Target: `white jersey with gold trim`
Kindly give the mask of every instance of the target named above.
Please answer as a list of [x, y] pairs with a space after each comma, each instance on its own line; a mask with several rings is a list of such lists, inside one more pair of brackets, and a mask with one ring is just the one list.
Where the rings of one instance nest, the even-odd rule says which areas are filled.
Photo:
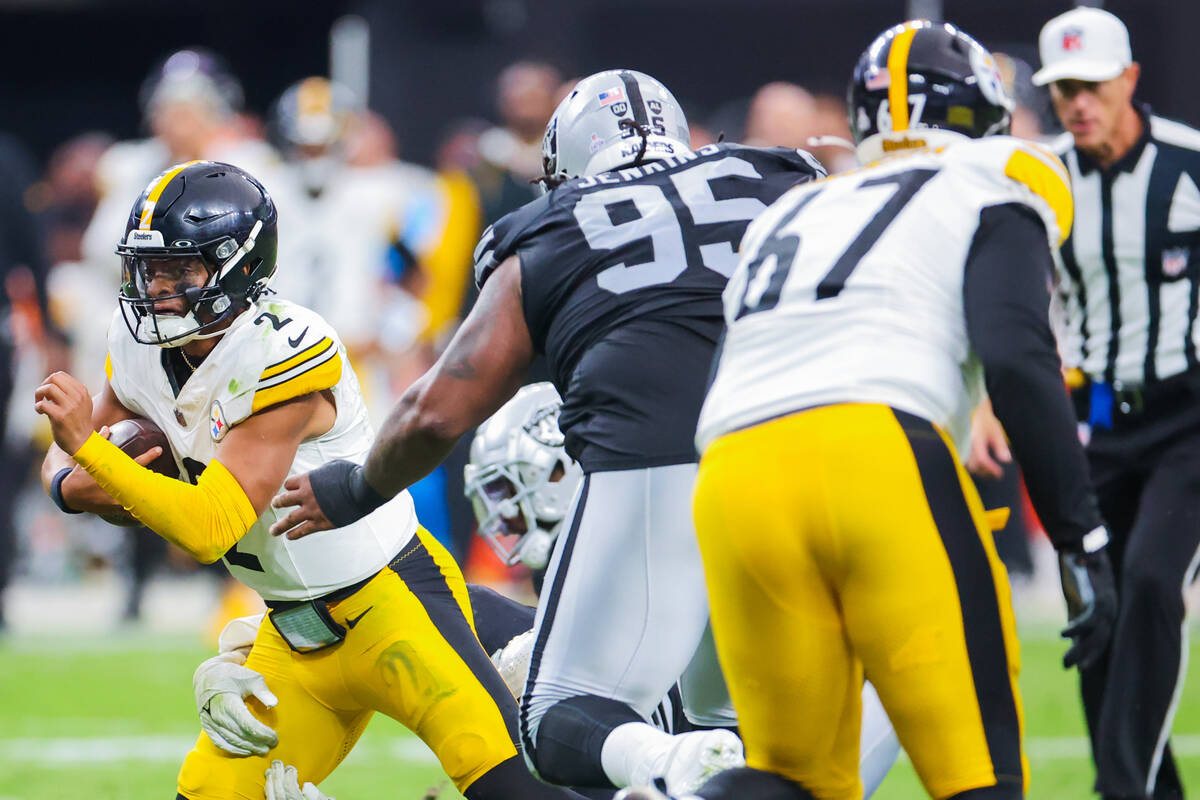
[[[217, 444], [230, 429], [260, 410], [298, 396], [328, 388], [333, 394], [337, 411], [334, 427], [318, 438], [301, 443], [288, 474], [296, 476], [337, 458], [363, 463], [374, 436], [355, 374], [335, 332], [317, 313], [288, 301], [266, 300], [241, 315], [176, 394], [163, 363], [164, 349], [138, 343], [130, 336], [118, 310], [110, 326], [107, 371], [115, 395], [127, 409], [156, 423], [168, 436], [181, 474], [194, 481], [216, 453]], [[291, 509], [267, 508], [244, 537], [223, 558], [232, 575], [269, 600], [310, 599], [362, 580], [385, 566], [415, 534], [417, 522], [410, 495], [405, 491], [354, 524], [293, 540], [269, 535], [269, 527]]]
[[921, 416], [943, 427], [963, 452], [968, 444], [970, 413], [982, 396], [982, 371], [969, 346], [963, 307], [964, 266], [984, 207], [1016, 203], [1031, 207], [1044, 221], [1054, 253], [1071, 226], [1072, 207], [1069, 178], [1056, 156], [1040, 147], [1003, 135], [900, 154], [869, 166], [794, 188], [754, 221], [743, 240], [741, 260], [723, 296], [727, 329], [714, 380], [698, 421], [697, 445], [700, 450], [724, 433], [811, 406], [849, 402], [880, 403]]

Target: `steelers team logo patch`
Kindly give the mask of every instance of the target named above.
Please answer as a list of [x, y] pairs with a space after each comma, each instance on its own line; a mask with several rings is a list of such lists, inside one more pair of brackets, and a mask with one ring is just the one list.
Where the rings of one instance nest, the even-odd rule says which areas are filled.
[[213, 441], [220, 441], [226, 433], [228, 429], [228, 425], [225, 419], [222, 407], [218, 401], [214, 401], [211, 408], [210, 415], [210, 430]]

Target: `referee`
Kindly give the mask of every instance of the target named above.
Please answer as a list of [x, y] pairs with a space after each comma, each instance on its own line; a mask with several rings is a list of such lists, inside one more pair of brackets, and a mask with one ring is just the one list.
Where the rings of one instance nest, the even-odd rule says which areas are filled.
[[1079, 7], [1047, 22], [1038, 37], [1042, 68], [1032, 79], [1036, 85], [1048, 85], [1056, 113], [1066, 131], [1055, 147], [1071, 173], [1076, 212], [1071, 238], [1063, 245], [1058, 280], [1065, 313], [1064, 357], [1081, 417], [1090, 433], [1087, 450], [1101, 509], [1113, 537], [1110, 551], [1119, 582], [1120, 612], [1107, 660], [1081, 672], [1081, 688], [1097, 772], [1096, 789], [1105, 798], [1183, 798], [1184, 794], [1168, 739], [1183, 680], [1185, 588], [1196, 575], [1200, 542], [1200, 326], [1200, 131], [1159, 117], [1132, 99], [1139, 75], [1124, 23], [1107, 11]]

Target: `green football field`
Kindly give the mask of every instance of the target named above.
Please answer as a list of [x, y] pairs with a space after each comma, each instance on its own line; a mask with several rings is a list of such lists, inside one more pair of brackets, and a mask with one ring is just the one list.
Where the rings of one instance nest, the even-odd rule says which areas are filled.
[[[197, 639], [128, 633], [97, 639], [76, 640], [14, 637], [0, 640], [0, 800], [77, 800], [167, 800], [174, 797], [174, 779], [180, 760], [196, 736], [190, 680], [192, 670], [209, 652]], [[1031, 799], [1062, 800], [1090, 797], [1091, 770], [1073, 676], [1059, 668], [1062, 645], [1049, 628], [1024, 631], [1022, 687], [1026, 709], [1027, 745], [1032, 771]], [[354, 752], [322, 788], [342, 800], [420, 800], [430, 786], [444, 785], [444, 777], [426, 748], [389, 719], [377, 717]], [[1193, 667], [1180, 705], [1174, 741], [1186, 784], [1200, 787], [1200, 696], [1200, 667]], [[924, 797], [909, 765], [902, 758], [875, 797], [884, 800]], [[450, 786], [439, 797], [459, 798]]]

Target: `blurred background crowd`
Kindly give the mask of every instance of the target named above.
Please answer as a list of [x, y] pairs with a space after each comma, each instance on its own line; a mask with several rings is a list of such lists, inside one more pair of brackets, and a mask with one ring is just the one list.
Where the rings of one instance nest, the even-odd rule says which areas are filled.
[[[535, 197], [544, 124], [576, 78], [606, 67], [631, 67], [653, 74], [673, 89], [689, 113], [693, 146], [724, 139], [809, 149], [832, 173], [852, 166], [843, 89], [854, 58], [881, 27], [914, 16], [940, 16], [958, 23], [994, 50], [1018, 103], [1013, 134], [1039, 140], [1057, 133], [1047, 97], [1030, 84], [1040, 23], [1073, 3], [1026, 0], [987, 5], [959, 0], [745, 0], [736, 4], [691, 0], [442, 0], [350, 0], [312, 4], [208, 2], [200, 9], [98, 0], [0, 2], [0, 52], [6, 101], [0, 111], [0, 357], [12, 352], [14, 390], [0, 426], [0, 588], [10, 587], [0, 612], [16, 629], [35, 626], [14, 611], [21, 586], [66, 586], [103, 579], [117, 587], [111, 622], [138, 620], [150, 581], [193, 581], [220, 602], [223, 619], [256, 601], [231, 589], [220, 595], [222, 566], [184, 578], [192, 559], [175, 557], [157, 536], [57, 511], [45, 497], [35, 472], [49, 438], [32, 408], [32, 390], [48, 371], [62, 367], [98, 390], [121, 265], [113, 250], [133, 202], [151, 178], [173, 163], [200, 158], [236, 163], [263, 180], [280, 210], [280, 255], [274, 289], [326, 316], [346, 343], [377, 424], [400, 394], [433, 361], [473, 300], [472, 251], [484, 226]], [[1126, 21], [1144, 67], [1141, 94], [1161, 114], [1200, 124], [1200, 94], [1166, 65], [1192, 63], [1188, 30], [1200, 29], [1200, 4], [1133, 0], [1106, 4]], [[413, 490], [422, 523], [447, 544], [475, 581], [523, 583], [525, 575], [502, 566], [473, 534], [473, 517], [461, 491], [465, 442], [452, 459]], [[1038, 527], [1030, 514], [1017, 513], [999, 542], [1015, 576], [1033, 571], [1028, 541]], [[983, 490], [1016, 496], [1018, 475]]]

